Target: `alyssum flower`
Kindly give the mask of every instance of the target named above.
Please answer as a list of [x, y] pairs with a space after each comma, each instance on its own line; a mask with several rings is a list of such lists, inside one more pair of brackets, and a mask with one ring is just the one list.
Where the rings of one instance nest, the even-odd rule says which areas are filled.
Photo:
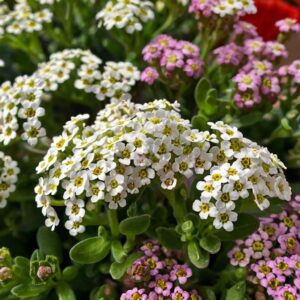
[[75, 229], [72, 234], [84, 230], [80, 226], [84, 213], [85, 203], [107, 202], [109, 209], [115, 209], [125, 206], [128, 194], [139, 193], [142, 187], [151, 183], [154, 178], [158, 178], [163, 189], [171, 190], [175, 188], [179, 179], [192, 177], [194, 173], [203, 174], [203, 180], [198, 182], [197, 188], [200, 192], [199, 199], [194, 202], [193, 209], [199, 213], [200, 218], [212, 217], [216, 228], [224, 228], [230, 232], [233, 228], [233, 224], [237, 219], [235, 204], [236, 200], [252, 197], [259, 208], [264, 209], [270, 205], [268, 198], [275, 197], [285, 200], [290, 200], [290, 188], [283, 174], [284, 165], [266, 149], [247, 139], [236, 129], [221, 122], [209, 123], [212, 132], [193, 130], [189, 121], [182, 119], [178, 111], [179, 107], [178, 103], [172, 104], [165, 100], [158, 100], [142, 105], [124, 101], [117, 104], [110, 104], [100, 111], [93, 125], [87, 126], [83, 123], [89, 115], [80, 115], [67, 122], [61, 135], [54, 138], [50, 148], [43, 161], [38, 164], [37, 171], [42, 176], [36, 189], [36, 203], [47, 217], [51, 212], [51, 219], [55, 222], [48, 222], [52, 228], [59, 222], [50, 201], [55, 197], [63, 197], [67, 208], [67, 214], [72, 223], [67, 223], [68, 229]]
[[187, 77], [199, 78], [202, 73], [202, 68], [203, 64], [200, 58], [200, 49], [195, 45], [187, 41], [177, 40], [167, 35], [161, 35], [157, 37], [143, 49], [143, 57], [145, 61], [149, 63], [151, 67], [147, 67], [143, 72], [140, 79], [150, 85], [152, 85], [157, 79], [168, 80], [173, 80], [175, 82], [182, 80], [181, 76], [183, 74]]
[[264, 287], [267, 294], [277, 300], [284, 299], [290, 299], [295, 300], [300, 298], [300, 258], [299, 254], [300, 246], [299, 232], [300, 224], [299, 207], [300, 197], [296, 196], [289, 204], [282, 213], [269, 216], [260, 220], [260, 228], [245, 240], [238, 240], [235, 246], [228, 254], [231, 264], [235, 266], [246, 267], [250, 270], [248, 274], [248, 279], [254, 284], [259, 284]]
[[190, 291], [183, 287], [192, 275], [192, 271], [186, 264], [182, 264], [179, 262], [178, 255], [161, 247], [156, 241], [149, 240], [144, 242], [142, 247], [140, 249], [143, 253], [142, 257], [133, 262], [132, 266], [128, 269], [127, 281], [132, 282], [133, 288], [124, 292], [121, 296], [120, 300], [145, 299], [165, 299], [165, 298], [177, 300], [200, 300], [202, 299], [196, 290]]
[[48, 23], [51, 22], [53, 14], [50, 10], [45, 8], [38, 11], [33, 11], [27, 0], [17, 0], [13, 10], [10, 10], [6, 4], [1, 3], [0, 8], [0, 36], [11, 35], [19, 35], [23, 33], [29, 33], [34, 32], [41, 31], [44, 23]]
[[145, 23], [154, 18], [153, 6], [152, 2], [148, 1], [134, 0], [118, 0], [116, 1], [108, 1], [105, 7], [97, 14], [97, 18], [99, 21], [99, 27], [104, 26], [106, 30], [110, 30], [114, 28], [119, 29], [125, 28], [126, 32], [130, 34], [136, 31], [141, 31], [143, 27], [143, 23]]
[[[102, 60], [94, 55], [89, 50], [73, 49], [69, 49], [51, 55], [49, 61], [39, 65], [37, 71], [30, 76], [20, 76], [16, 78], [14, 83], [8, 82], [4, 82], [0, 88], [0, 142], [6, 145], [17, 136], [17, 131], [19, 127], [18, 118], [24, 120], [23, 126], [24, 132], [21, 137], [31, 145], [35, 145], [41, 137], [46, 135], [45, 129], [43, 128], [39, 118], [45, 115], [45, 110], [41, 106], [42, 102], [42, 98], [45, 93], [56, 91], [61, 84], [68, 80], [73, 72], [77, 70], [77, 78], [74, 84], [76, 88], [95, 95], [97, 99], [101, 101], [108, 97], [113, 101], [117, 101], [125, 99], [130, 99], [129, 91], [139, 78], [140, 74], [136, 67], [127, 62], [106, 62], [102, 71], [99, 70]], [[75, 62], [79, 60], [79, 65]]]
[[17, 162], [12, 159], [11, 157], [6, 155], [2, 152], [0, 152], [0, 209], [5, 207], [7, 204], [7, 200], [12, 192], [14, 192], [16, 188], [16, 184], [18, 177], [19, 176], [17, 176], [20, 171], [18, 167]]

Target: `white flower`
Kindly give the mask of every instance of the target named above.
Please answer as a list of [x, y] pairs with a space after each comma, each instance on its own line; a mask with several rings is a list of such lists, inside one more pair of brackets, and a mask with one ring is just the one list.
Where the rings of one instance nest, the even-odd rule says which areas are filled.
[[279, 198], [283, 200], [290, 201], [292, 193], [291, 188], [288, 183], [286, 179], [282, 176], [277, 176], [274, 183], [274, 190], [276, 194]]
[[117, 209], [118, 207], [122, 207], [126, 206], [126, 199], [127, 193], [123, 191], [124, 192], [119, 193], [115, 195], [107, 194], [105, 197], [105, 201], [109, 203], [109, 209]]
[[175, 188], [173, 187], [175, 187], [177, 183], [177, 179], [174, 177], [174, 173], [172, 172], [167, 173], [165, 176], [164, 175], [161, 179], [161, 187], [164, 189], [171, 190]]
[[90, 184], [90, 185], [86, 193], [86, 196], [91, 197], [91, 202], [95, 203], [99, 201], [100, 200], [104, 199], [104, 193], [105, 185], [103, 182], [99, 181], [94, 184]]
[[71, 180], [69, 188], [72, 188], [75, 194], [78, 195], [82, 194], [85, 189], [86, 189], [87, 181], [87, 172], [85, 171], [79, 171], [78, 173], [74, 172], [70, 177]]
[[47, 220], [46, 218], [45, 223], [46, 226], [51, 228], [52, 232], [54, 230], [57, 225], [58, 227], [59, 221], [59, 220], [56, 212], [53, 207], [49, 206], [46, 211]]
[[195, 212], [199, 212], [199, 215], [201, 219], [207, 219], [209, 216], [214, 218], [217, 213], [217, 211], [214, 205], [208, 200], [195, 200], [192, 207]]
[[123, 191], [124, 176], [117, 174], [116, 175], [112, 174], [112, 175], [107, 177], [105, 181], [105, 183], [107, 190], [111, 195], [111, 196], [115, 196]]
[[22, 139], [27, 140], [29, 144], [33, 146], [37, 144], [39, 138], [44, 137], [46, 134], [45, 129], [41, 127], [41, 123], [38, 120], [35, 119], [31, 120], [30, 120], [22, 125], [25, 131], [22, 135]]
[[65, 222], [65, 228], [69, 230], [70, 235], [75, 236], [79, 233], [83, 233], [85, 230], [85, 228], [81, 223], [82, 220], [80, 219], [76, 220], [69, 220]]
[[224, 229], [229, 232], [232, 231], [233, 231], [233, 222], [237, 221], [237, 213], [230, 210], [226, 210], [225, 207], [223, 210], [219, 211], [218, 212], [213, 222], [214, 227], [217, 229], [225, 228]]
[[85, 210], [84, 208], [85, 204], [83, 200], [79, 199], [75, 199], [77, 200], [67, 201], [66, 204], [66, 208], [65, 212], [68, 217], [69, 215], [70, 220], [73, 221], [81, 221], [85, 214]]
[[199, 181], [196, 186], [196, 187], [200, 192], [201, 190], [201, 200], [209, 200], [212, 198], [216, 198], [217, 195], [221, 187], [221, 185], [215, 185], [211, 182], [201, 181]]

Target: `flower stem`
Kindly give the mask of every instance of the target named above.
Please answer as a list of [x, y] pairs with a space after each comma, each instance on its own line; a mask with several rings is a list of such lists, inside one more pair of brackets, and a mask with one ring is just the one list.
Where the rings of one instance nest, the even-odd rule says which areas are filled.
[[118, 238], [119, 236], [119, 223], [118, 219], [117, 210], [112, 209], [108, 209], [107, 211], [108, 221], [111, 231], [112, 235], [114, 238]]
[[60, 200], [52, 199], [50, 202], [51, 205], [54, 206], [58, 206], [62, 207], [66, 205], [65, 204], [64, 200]]
[[163, 193], [167, 199], [168, 199], [169, 203], [173, 209], [173, 212], [174, 216], [178, 222], [179, 223], [181, 223], [186, 215], [186, 207], [184, 201], [184, 199], [179, 199], [181, 200], [176, 199], [175, 191], [173, 190], [163, 190]]

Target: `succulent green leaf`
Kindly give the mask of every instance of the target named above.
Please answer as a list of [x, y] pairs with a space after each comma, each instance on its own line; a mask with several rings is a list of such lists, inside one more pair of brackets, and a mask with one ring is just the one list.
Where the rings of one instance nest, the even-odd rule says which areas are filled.
[[102, 237], [92, 237], [79, 242], [71, 248], [70, 252], [70, 256], [72, 260], [78, 263], [83, 264], [92, 264], [100, 261], [103, 259], [109, 254], [110, 250], [110, 241], [106, 240]]

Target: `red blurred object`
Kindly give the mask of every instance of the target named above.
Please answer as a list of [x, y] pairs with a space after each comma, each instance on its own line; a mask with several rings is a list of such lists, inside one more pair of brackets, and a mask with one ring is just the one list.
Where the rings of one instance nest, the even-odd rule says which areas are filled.
[[266, 40], [275, 39], [278, 33], [278, 31], [275, 25], [276, 21], [286, 18], [291, 18], [296, 19], [300, 22], [300, 6], [294, 6], [282, 0], [255, 0], [258, 11], [257, 14], [247, 16], [243, 19], [257, 26], [259, 34]]

